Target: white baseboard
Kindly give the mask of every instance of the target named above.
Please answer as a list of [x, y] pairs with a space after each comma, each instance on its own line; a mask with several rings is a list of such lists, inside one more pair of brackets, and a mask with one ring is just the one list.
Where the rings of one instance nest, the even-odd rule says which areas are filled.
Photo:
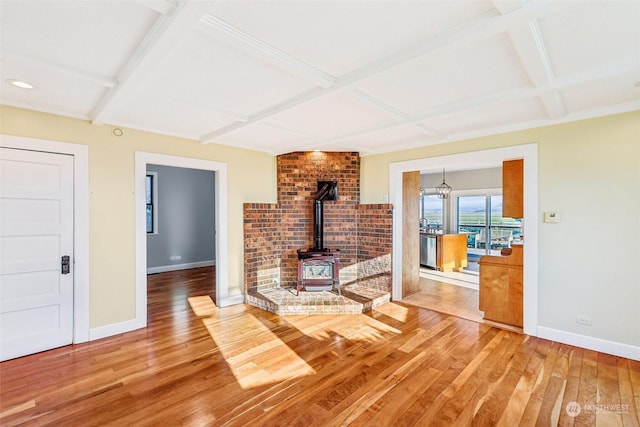
[[537, 337], [562, 343], [580, 347], [629, 359], [640, 361], [640, 347], [583, 335], [573, 333], [550, 328], [539, 326], [537, 328]]
[[89, 330], [89, 341], [91, 341], [116, 335], [132, 331], [137, 329], [135, 318], [127, 321], [106, 325], [101, 327], [93, 328]]
[[225, 307], [233, 305], [240, 304], [244, 303], [244, 295], [234, 295], [232, 296], [228, 296], [217, 301], [216, 302], [216, 306], [219, 307]]
[[147, 274], [152, 274], [165, 272], [182, 270], [194, 268], [207, 267], [215, 265], [215, 260], [210, 260], [208, 261], [193, 262], [191, 263], [177, 264], [169, 265], [154, 267], [147, 268]]

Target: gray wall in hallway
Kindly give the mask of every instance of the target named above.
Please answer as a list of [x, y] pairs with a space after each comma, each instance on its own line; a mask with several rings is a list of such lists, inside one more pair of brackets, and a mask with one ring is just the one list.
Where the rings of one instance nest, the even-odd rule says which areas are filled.
[[[158, 234], [148, 234], [147, 239], [147, 268], [211, 261], [215, 261], [215, 173], [211, 171], [153, 165], [148, 165], [147, 172], [157, 172], [158, 198]], [[170, 256], [181, 256], [180, 260], [170, 260]]]

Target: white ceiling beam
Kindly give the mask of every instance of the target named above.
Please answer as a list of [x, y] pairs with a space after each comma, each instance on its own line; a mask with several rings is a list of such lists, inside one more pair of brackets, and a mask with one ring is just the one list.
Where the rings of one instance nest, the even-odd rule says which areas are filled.
[[[509, 32], [510, 41], [522, 66], [526, 72], [533, 87], [544, 88], [553, 85], [555, 77], [547, 51], [543, 41], [536, 21], [530, 21], [528, 26], [524, 26], [512, 29]], [[560, 93], [552, 91], [546, 93], [546, 91], [539, 96], [549, 117], [555, 119], [563, 116], [567, 114], [567, 110]]]
[[95, 108], [91, 115], [93, 123], [99, 125], [108, 122], [110, 112], [114, 109], [118, 102], [133, 92], [156, 67], [176, 46], [182, 39], [185, 33], [192, 31], [198, 20], [207, 10], [211, 6], [208, 2], [189, 0], [182, 0], [174, 10], [167, 15], [162, 15], [156, 22], [152, 28], [139, 45], [136, 51], [129, 59], [118, 76], [119, 83], [104, 96]]
[[227, 42], [246, 51], [253, 56], [258, 56], [267, 61], [321, 87], [329, 87], [335, 85], [336, 81], [335, 77], [251, 35], [210, 14], [204, 14], [200, 19], [197, 28], [204, 33], [219, 40]]
[[61, 64], [48, 60], [10, 51], [3, 48], [0, 52], [0, 57], [5, 60], [20, 64], [37, 67], [37, 68], [61, 73], [88, 81], [95, 84], [108, 88], [116, 86], [117, 81], [113, 76], [108, 76], [93, 72], [79, 69]]
[[[545, 87], [553, 83], [555, 79], [555, 75], [547, 49], [537, 19], [531, 19], [526, 26], [519, 26], [510, 29], [508, 33], [513, 47], [521, 64], [527, 73], [527, 74], [534, 87]], [[568, 112], [563, 99], [560, 93], [556, 91], [553, 91], [540, 94], [540, 99], [547, 112], [549, 118], [556, 119], [565, 116]]]
[[562, 2], [542, 1], [534, 3], [527, 3], [527, 6], [505, 15], [496, 15], [496, 10], [489, 16], [485, 16], [424, 41], [416, 46], [375, 62], [338, 78], [335, 85], [317, 90], [311, 90], [292, 98], [271, 106], [250, 116], [249, 120], [244, 123], [238, 123], [215, 130], [201, 137], [201, 143], [213, 143], [215, 138], [240, 128], [268, 118], [283, 111], [293, 108], [301, 104], [337, 91], [348, 89], [369, 78], [392, 69], [422, 56], [443, 48], [480, 37], [487, 37], [507, 31], [516, 26], [525, 24], [532, 19], [540, 17], [557, 10], [567, 8], [569, 2]]
[[[272, 113], [272, 107], [270, 107], [249, 117], [249, 119], [244, 122], [237, 122], [219, 129], [213, 131], [200, 137], [200, 141], [203, 143], [211, 143], [215, 142], [214, 139], [218, 137], [251, 124], [256, 123], [274, 115], [276, 113]], [[300, 94], [297, 96], [284, 101], [275, 105], [283, 111], [319, 97], [326, 89], [316, 87]]]
[[546, 120], [534, 120], [527, 122], [523, 122], [490, 128], [486, 128], [476, 131], [453, 134], [449, 135], [438, 142], [451, 142], [493, 135], [544, 126], [582, 120], [640, 110], [640, 101], [632, 101], [603, 107], [570, 113], [563, 117], [552, 121]]
[[[621, 61], [609, 63], [603, 66], [582, 72], [557, 78], [552, 82], [536, 87], [528, 87], [506, 90], [440, 105], [423, 110], [399, 123], [387, 123], [364, 130], [321, 141], [325, 144], [331, 144], [378, 131], [415, 125], [428, 119], [452, 113], [503, 103], [511, 103], [523, 100], [556, 96], [563, 89], [599, 80], [608, 77], [633, 72], [640, 72], [640, 65], [633, 58]], [[440, 134], [437, 130], [429, 128], [434, 136]], [[552, 118], [556, 120], [568, 115], [568, 113]]]
[[169, 14], [171, 12], [177, 7], [176, 1], [170, 0], [136, 0], [140, 3], [151, 9], [156, 11], [163, 15]]
[[369, 104], [374, 106], [386, 113], [392, 116], [395, 120], [400, 121], [406, 121], [410, 117], [405, 113], [386, 103], [376, 98], [357, 89], [353, 89], [349, 92], [353, 95], [365, 101]]
[[[527, 122], [521, 122], [514, 125], [508, 125], [482, 129], [477, 131], [462, 133], [444, 135], [428, 141], [422, 140], [412, 143], [399, 145], [395, 144], [381, 149], [380, 148], [372, 150], [364, 145], [359, 151], [361, 156], [365, 156], [371, 154], [378, 154], [421, 147], [429, 145], [448, 143], [476, 138], [484, 137], [509, 132], [513, 132], [521, 130], [534, 128], [551, 124], [548, 120], [535, 120]], [[640, 110], [640, 101], [636, 101], [579, 112], [571, 113], [564, 117], [552, 121], [553, 124], [558, 124], [604, 116]], [[320, 149], [326, 147], [329, 149], [334, 146], [335, 142], [331, 141], [326, 141], [321, 145], [316, 145], [315, 148]], [[357, 151], [355, 144], [349, 146], [355, 151]], [[274, 155], [286, 153], [284, 151], [276, 153], [270, 153]], [[305, 150], [305, 147], [301, 147], [297, 150]]]
[[494, 7], [496, 9], [503, 15], [510, 13], [522, 7], [525, 1], [505, 0], [492, 0], [491, 3]]
[[[556, 76], [555, 75], [543, 37], [539, 26], [537, 20], [534, 19], [529, 22], [529, 29], [536, 47], [539, 61], [544, 70], [546, 78], [548, 84], [553, 84]], [[542, 95], [541, 98], [543, 104], [550, 118], [555, 119], [565, 116], [568, 112], [561, 95], [557, 90], [550, 93]]]

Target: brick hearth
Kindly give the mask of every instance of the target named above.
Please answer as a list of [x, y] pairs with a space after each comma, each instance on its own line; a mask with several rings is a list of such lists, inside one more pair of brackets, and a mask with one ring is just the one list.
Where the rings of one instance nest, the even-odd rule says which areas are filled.
[[294, 288], [287, 288], [277, 287], [263, 290], [253, 294], [247, 295], [247, 303], [274, 313], [284, 315], [319, 314], [361, 314], [389, 301], [391, 293], [357, 285], [351, 285], [342, 289], [342, 296], [328, 291], [316, 291], [310, 292], [300, 291], [298, 295]]

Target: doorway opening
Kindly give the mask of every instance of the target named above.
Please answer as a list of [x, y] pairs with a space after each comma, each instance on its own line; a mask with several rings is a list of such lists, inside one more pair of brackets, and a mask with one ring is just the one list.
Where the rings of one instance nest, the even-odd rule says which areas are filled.
[[536, 219], [538, 210], [537, 183], [537, 144], [528, 144], [446, 156], [420, 159], [390, 164], [389, 180], [390, 184], [390, 200], [394, 206], [393, 237], [393, 272], [392, 287], [394, 300], [403, 300], [402, 291], [403, 287], [401, 269], [396, 266], [403, 266], [402, 239], [403, 231], [402, 216], [402, 198], [403, 194], [402, 179], [403, 173], [412, 171], [431, 172], [441, 171], [444, 167], [449, 171], [499, 167], [504, 160], [517, 159], [524, 159], [524, 216], [533, 220], [524, 222], [523, 230], [527, 238], [527, 247], [524, 253], [523, 329], [524, 333], [535, 336], [537, 325], [537, 300], [538, 286], [537, 277], [538, 273], [537, 256], [537, 223]]
[[214, 194], [215, 206], [215, 228], [214, 249], [216, 270], [215, 275], [215, 287], [216, 305], [220, 307], [236, 303], [228, 297], [228, 252], [227, 229], [227, 172], [226, 163], [181, 157], [142, 152], [136, 152], [135, 163], [135, 206], [136, 228], [136, 328], [142, 328], [147, 326], [147, 273], [148, 269], [147, 260], [147, 195], [146, 186], [148, 165], [155, 165], [215, 172], [215, 186], [211, 189]]

